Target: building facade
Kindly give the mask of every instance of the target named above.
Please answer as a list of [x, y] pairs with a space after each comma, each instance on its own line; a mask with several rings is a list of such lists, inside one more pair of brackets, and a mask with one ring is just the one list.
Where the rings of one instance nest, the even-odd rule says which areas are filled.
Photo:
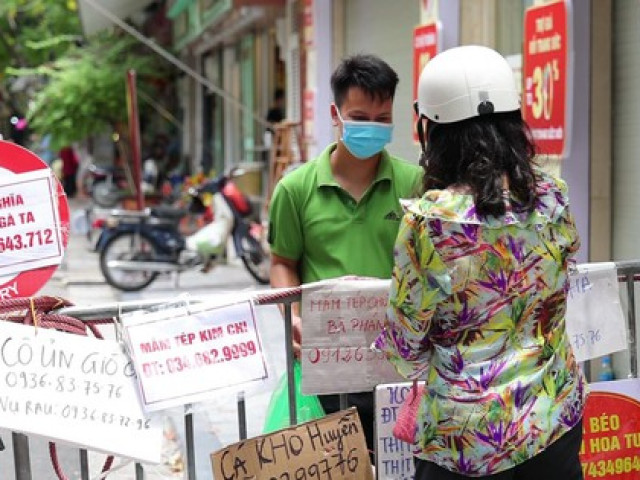
[[[633, 0], [560, 0], [566, 10], [566, 27], [563, 38], [567, 52], [564, 111], [565, 147], [563, 155], [541, 155], [540, 162], [566, 180], [570, 189], [571, 207], [575, 216], [582, 243], [578, 258], [579, 262], [636, 260], [640, 258], [636, 237], [640, 229], [640, 192], [637, 186], [640, 180], [640, 163], [637, 158], [640, 147], [640, 91], [636, 86], [640, 71], [640, 32], [637, 27], [640, 22], [640, 4]], [[397, 70], [401, 79], [394, 107], [394, 140], [389, 149], [412, 162], [418, 158], [418, 147], [412, 137], [413, 67], [413, 30], [419, 25], [436, 21], [439, 26], [439, 51], [459, 45], [478, 44], [494, 48], [508, 58], [525, 90], [526, 77], [522, 72], [525, 48], [533, 48], [525, 37], [526, 12], [536, 8], [547, 7], [559, 0], [403, 0], [392, 2], [382, 0], [313, 0], [315, 13], [321, 18], [331, 11], [331, 34], [323, 36], [332, 43], [317, 47], [326, 69], [315, 69], [316, 111], [323, 113], [314, 117], [314, 123], [329, 124], [327, 64], [335, 65], [341, 56], [359, 52], [378, 53]], [[310, 144], [314, 152], [333, 138], [335, 133], [317, 129]], [[627, 353], [617, 354], [614, 364], [620, 375], [626, 376]], [[529, 101], [524, 92], [523, 102]]]
[[[394, 138], [388, 149], [409, 161], [417, 162], [419, 149], [412, 132], [415, 71], [414, 62], [414, 28], [429, 23], [438, 23], [438, 50], [469, 44], [492, 46], [509, 60], [523, 87], [523, 102], [528, 102], [527, 54], [555, 38], [531, 39], [525, 21], [530, 10], [560, 3], [567, 13], [561, 40], [566, 52], [566, 65], [562, 66], [561, 78], [565, 96], [559, 108], [563, 111], [564, 150], [558, 154], [540, 156], [541, 163], [563, 177], [570, 187], [571, 204], [582, 240], [578, 262], [639, 259], [636, 234], [640, 229], [639, 203], [640, 162], [636, 159], [640, 146], [640, 92], [635, 86], [640, 75], [640, 29], [640, 3], [635, 0], [382, 0], [167, 0], [168, 14], [173, 22], [173, 51], [202, 78], [185, 75], [179, 80], [180, 116], [183, 127], [182, 150], [193, 170], [220, 170], [234, 164], [266, 160], [264, 137], [265, 116], [277, 88], [286, 91], [285, 119], [300, 125], [303, 141], [300, 158], [312, 158], [339, 135], [331, 125], [330, 104], [332, 100], [329, 79], [335, 65], [346, 55], [363, 52], [376, 53], [389, 62], [401, 78], [394, 105]], [[552, 25], [541, 22], [541, 32]]]

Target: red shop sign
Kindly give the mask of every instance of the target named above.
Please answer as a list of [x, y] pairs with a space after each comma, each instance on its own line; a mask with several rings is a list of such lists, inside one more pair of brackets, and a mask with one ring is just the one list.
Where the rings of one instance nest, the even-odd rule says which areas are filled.
[[47, 165], [32, 152], [16, 144], [0, 140], [0, 299], [4, 299], [33, 296], [51, 277], [61, 262], [68, 241], [69, 229], [69, 208], [64, 190]]
[[527, 9], [524, 20], [523, 71], [524, 82], [523, 115], [531, 128], [534, 139], [541, 153], [552, 155], [567, 155], [568, 136], [570, 129], [568, 122], [568, 102], [567, 87], [569, 75], [568, 57], [569, 47], [569, 34], [568, 27], [569, 9], [566, 0]]
[[[637, 480], [640, 476], [640, 396], [640, 379], [631, 379], [613, 382], [602, 382], [594, 385], [587, 401], [583, 418], [583, 440], [580, 452], [580, 458], [585, 480], [603, 479], [628, 480]], [[610, 391], [603, 390], [608, 387]]]
[[[437, 54], [441, 43], [440, 38], [440, 22], [431, 22], [414, 28], [413, 45], [413, 98], [417, 100], [418, 85], [420, 75], [427, 62]], [[413, 135], [415, 143], [419, 141], [415, 128], [413, 128]], [[414, 126], [417, 118], [414, 112]]]

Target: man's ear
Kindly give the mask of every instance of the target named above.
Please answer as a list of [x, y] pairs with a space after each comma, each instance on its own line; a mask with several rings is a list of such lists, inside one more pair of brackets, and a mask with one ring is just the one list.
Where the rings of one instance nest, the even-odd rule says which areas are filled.
[[334, 126], [338, 126], [339, 124], [338, 111], [337, 105], [336, 107], [335, 103], [331, 103], [330, 108], [330, 113], [332, 121], [332, 125]]

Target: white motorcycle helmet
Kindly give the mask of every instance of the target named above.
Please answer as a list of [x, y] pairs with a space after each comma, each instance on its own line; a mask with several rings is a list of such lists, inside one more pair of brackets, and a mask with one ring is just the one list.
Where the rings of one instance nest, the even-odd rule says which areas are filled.
[[502, 55], [487, 47], [474, 45], [457, 47], [441, 52], [427, 63], [420, 75], [418, 89], [418, 113], [437, 123], [453, 123], [485, 114], [514, 111], [520, 109], [520, 99], [511, 67]]

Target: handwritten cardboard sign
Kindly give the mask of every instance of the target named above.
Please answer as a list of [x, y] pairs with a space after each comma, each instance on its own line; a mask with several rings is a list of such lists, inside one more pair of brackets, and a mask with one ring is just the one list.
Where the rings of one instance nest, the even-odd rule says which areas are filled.
[[7, 275], [51, 265], [57, 265], [61, 263], [64, 252], [60, 220], [57, 206], [58, 200], [50, 170], [44, 169], [23, 173], [0, 176], [0, 275]]
[[161, 459], [162, 431], [160, 422], [146, 415], [139, 404], [134, 369], [118, 343], [106, 340], [101, 340], [0, 321], [0, 427], [29, 434], [39, 435], [85, 448], [105, 452], [146, 462], [159, 463]]
[[388, 300], [389, 280], [343, 278], [310, 284], [304, 287], [302, 292], [301, 313], [303, 330], [301, 358], [303, 371], [302, 390], [304, 394], [343, 393], [371, 391], [380, 383], [402, 380], [382, 353], [372, 351], [370, 347], [382, 329]]
[[261, 381], [268, 377], [267, 369], [253, 307], [249, 300], [234, 304], [220, 305], [197, 304], [197, 311], [183, 307], [174, 307], [152, 312], [137, 312], [123, 318], [126, 342], [137, 372], [142, 404], [149, 412], [173, 406], [196, 402], [212, 398], [216, 389]]
[[313, 479], [324, 480], [338, 479], [351, 480], [373, 480], [372, 470], [360, 420], [355, 407], [319, 419], [231, 445], [212, 454], [211, 458], [214, 477], [218, 480], [243, 480], [247, 479], [278, 480]]
[[583, 361], [626, 349], [628, 345], [626, 320], [620, 304], [619, 287], [616, 268], [614, 263], [603, 262], [595, 264], [582, 264], [578, 266], [578, 272], [570, 277], [570, 288], [568, 294], [567, 312], [566, 317], [567, 329], [577, 361]]
[[621, 480], [634, 480], [640, 478], [640, 379], [628, 379], [619, 381], [599, 382], [590, 385], [590, 392], [583, 417], [583, 439], [580, 451], [580, 457], [585, 480], [590, 480], [606, 478]]
[[397, 414], [405, 399], [410, 393], [412, 386], [412, 382], [403, 382], [401, 383], [384, 384], [376, 386], [375, 395], [376, 471], [378, 480], [413, 480], [415, 472], [411, 445], [395, 438], [392, 432], [396, 422]]

